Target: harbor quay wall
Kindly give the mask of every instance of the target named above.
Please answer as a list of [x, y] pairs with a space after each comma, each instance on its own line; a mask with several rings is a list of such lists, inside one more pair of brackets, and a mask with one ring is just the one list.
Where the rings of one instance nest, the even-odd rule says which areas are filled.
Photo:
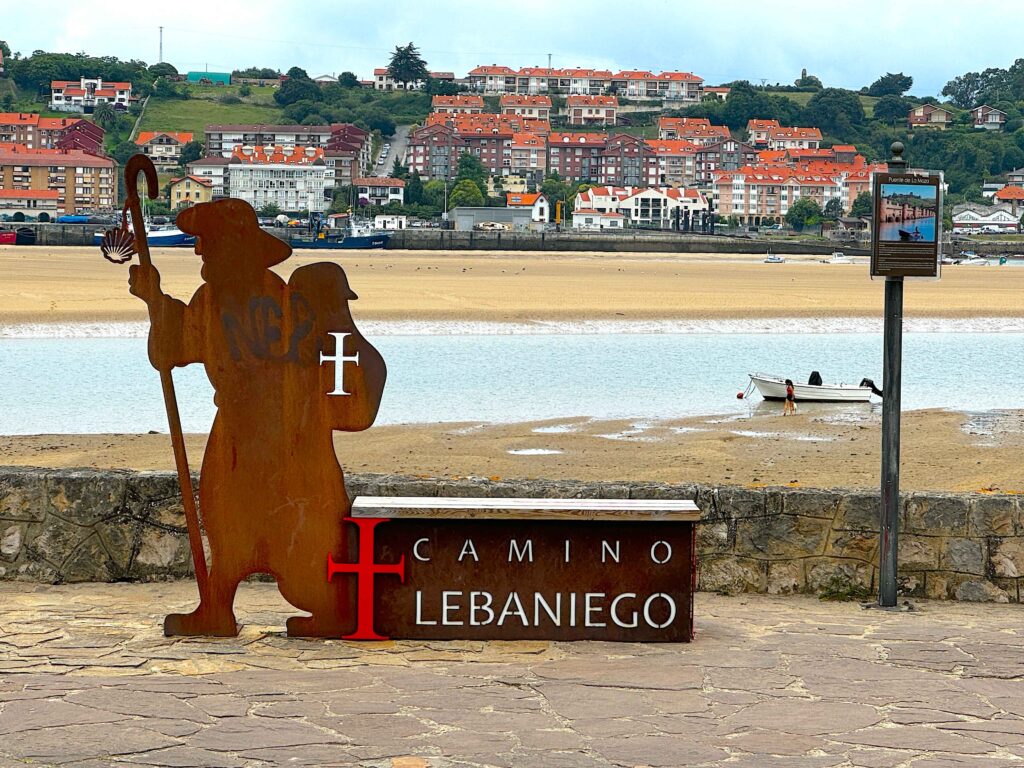
[[[539, 480], [425, 479], [391, 475], [351, 474], [346, 479], [349, 495], [581, 498], [694, 499], [701, 511], [697, 540], [700, 590], [734, 593], [866, 595], [877, 588], [879, 493], [838, 489], [716, 487], [638, 482], [596, 482]], [[0, 466], [0, 580], [47, 583], [169, 580], [192, 577], [192, 566], [176, 474], [119, 470], [58, 470]], [[976, 601], [1021, 602], [1021, 582], [1024, 578], [1024, 525], [1018, 496], [981, 493], [905, 493], [901, 498], [898, 584], [905, 596]]]

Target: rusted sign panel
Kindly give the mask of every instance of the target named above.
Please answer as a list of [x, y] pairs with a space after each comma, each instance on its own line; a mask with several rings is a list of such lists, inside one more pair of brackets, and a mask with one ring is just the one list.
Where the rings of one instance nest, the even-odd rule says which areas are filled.
[[[372, 599], [372, 630], [376, 636], [415, 639], [531, 639], [688, 642], [693, 636], [692, 603], [694, 580], [694, 526], [692, 522], [613, 522], [602, 520], [552, 520], [410, 519], [371, 520], [354, 518], [348, 525], [360, 523], [359, 542], [348, 538], [349, 558], [332, 577], [360, 606]], [[354, 615], [345, 633], [352, 637], [369, 637]]]

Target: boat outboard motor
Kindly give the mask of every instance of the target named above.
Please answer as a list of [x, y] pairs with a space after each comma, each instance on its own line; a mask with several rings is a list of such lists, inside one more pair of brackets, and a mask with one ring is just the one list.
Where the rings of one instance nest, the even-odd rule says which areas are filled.
[[858, 386], [865, 387], [869, 387], [875, 395], [881, 398], [884, 398], [883, 391], [877, 388], [875, 384], [872, 379], [867, 378], [863, 378]]
[[818, 386], [822, 385], [822, 377], [818, 371], [812, 371], [808, 381], [808, 385]]

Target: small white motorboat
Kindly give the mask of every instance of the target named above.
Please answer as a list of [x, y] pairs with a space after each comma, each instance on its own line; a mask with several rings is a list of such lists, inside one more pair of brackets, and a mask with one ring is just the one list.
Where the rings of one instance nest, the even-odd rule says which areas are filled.
[[786, 261], [784, 256], [775, 254], [770, 251], [768, 251], [766, 256], [763, 261], [763, 263], [785, 263]]
[[834, 251], [829, 259], [824, 263], [833, 264], [853, 264], [855, 263], [853, 259], [847, 256], [841, 251]]
[[[803, 384], [794, 382], [794, 400], [806, 402], [867, 402], [876, 391], [870, 380], [864, 379], [859, 386], [842, 383], [836, 384]], [[749, 374], [751, 381], [765, 400], [784, 400], [786, 396], [786, 377], [755, 373]]]
[[975, 255], [960, 262], [961, 265], [976, 266], [985, 266], [989, 265], [989, 260], [983, 257]]

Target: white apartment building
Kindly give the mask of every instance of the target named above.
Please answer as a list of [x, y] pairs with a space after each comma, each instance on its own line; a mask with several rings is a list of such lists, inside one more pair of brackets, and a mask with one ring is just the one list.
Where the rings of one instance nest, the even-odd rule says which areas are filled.
[[79, 81], [51, 81], [51, 96], [48, 108], [56, 111], [73, 112], [92, 112], [98, 104], [107, 103], [125, 109], [129, 106], [132, 96], [132, 86], [130, 82], [105, 82], [100, 78], [91, 78], [81, 77]]
[[273, 203], [283, 211], [296, 212], [302, 211], [323, 212], [329, 207], [329, 190], [333, 190], [334, 179], [324, 159], [324, 149], [316, 147], [271, 146], [235, 147], [227, 166], [231, 195], [249, 202], [256, 210]]

